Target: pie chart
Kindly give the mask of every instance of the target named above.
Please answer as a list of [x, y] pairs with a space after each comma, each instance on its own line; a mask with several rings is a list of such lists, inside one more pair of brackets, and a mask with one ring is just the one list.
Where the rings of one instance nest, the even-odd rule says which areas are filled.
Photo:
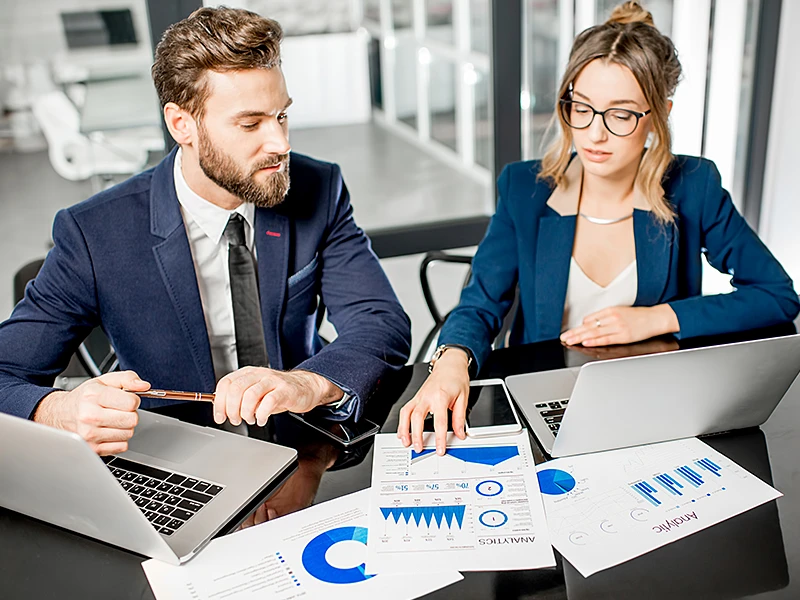
[[570, 492], [576, 485], [575, 479], [567, 472], [559, 469], [546, 469], [541, 471], [537, 474], [540, 487], [542, 493], [550, 495], [561, 495]]

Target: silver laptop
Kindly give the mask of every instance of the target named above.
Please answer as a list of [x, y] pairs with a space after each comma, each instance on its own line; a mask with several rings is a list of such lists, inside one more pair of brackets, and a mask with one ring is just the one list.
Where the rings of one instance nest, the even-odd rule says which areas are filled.
[[800, 334], [783, 337], [588, 363], [581, 367], [511, 376], [506, 379], [506, 384], [533, 432], [546, 452], [553, 457], [573, 455], [709, 434], [761, 425], [771, 414], [800, 371]]
[[76, 434], [0, 413], [0, 505], [7, 508], [143, 555], [175, 564], [186, 562], [216, 534], [233, 525], [232, 520], [244, 518], [243, 511], [252, 507], [283, 482], [294, 469], [297, 462], [295, 450], [215, 429], [197, 426], [145, 411], [139, 411], [139, 423], [125, 453], [102, 459]]

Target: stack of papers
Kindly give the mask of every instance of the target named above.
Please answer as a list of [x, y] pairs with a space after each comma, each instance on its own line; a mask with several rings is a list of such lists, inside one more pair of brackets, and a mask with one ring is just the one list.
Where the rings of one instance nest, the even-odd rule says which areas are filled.
[[445, 456], [438, 456], [432, 446], [419, 453], [402, 445], [393, 434], [376, 435], [371, 489], [351, 494], [214, 541], [189, 563], [178, 568], [152, 559], [142, 565], [157, 599], [200, 600], [267, 597], [285, 600], [300, 598], [379, 598], [386, 600], [414, 599], [463, 579], [459, 571], [532, 569], [556, 566], [552, 545], [586, 577], [684, 537], [774, 499], [781, 494], [699, 440], [689, 439], [553, 460], [535, 467], [527, 431], [514, 435], [481, 439], [453, 440]]

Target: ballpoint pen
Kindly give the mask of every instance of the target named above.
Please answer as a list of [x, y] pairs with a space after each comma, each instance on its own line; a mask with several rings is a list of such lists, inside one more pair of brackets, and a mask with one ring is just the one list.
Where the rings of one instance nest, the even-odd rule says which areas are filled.
[[214, 393], [208, 393], [192, 392], [168, 390], [151, 389], [146, 391], [138, 391], [124, 390], [145, 398], [151, 398], [169, 400], [194, 401], [213, 402], [215, 397]]

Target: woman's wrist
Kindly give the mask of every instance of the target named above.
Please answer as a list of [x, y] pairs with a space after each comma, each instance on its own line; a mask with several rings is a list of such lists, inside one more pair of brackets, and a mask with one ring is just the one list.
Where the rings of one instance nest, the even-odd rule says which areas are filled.
[[654, 313], [655, 317], [654, 321], [658, 324], [657, 329], [651, 337], [664, 334], [678, 333], [680, 330], [680, 325], [676, 314], [669, 304], [662, 304], [651, 307], [651, 311]]
[[465, 350], [455, 347], [448, 347], [435, 362], [432, 371], [432, 373], [438, 370], [458, 369], [462, 368], [467, 372], [472, 359]]

